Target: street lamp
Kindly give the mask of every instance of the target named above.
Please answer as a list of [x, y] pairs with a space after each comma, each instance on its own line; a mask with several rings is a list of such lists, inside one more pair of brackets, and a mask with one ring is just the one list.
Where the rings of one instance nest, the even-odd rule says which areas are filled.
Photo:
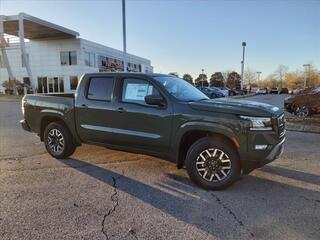
[[201, 82], [201, 86], [203, 89], [204, 76], [204, 69], [202, 69], [202, 78], [201, 76], [202, 80]]
[[307, 76], [307, 67], [308, 69], [308, 73], [310, 73], [310, 70], [311, 64], [303, 64], [303, 67], [305, 67], [305, 71], [304, 86], [304, 90], [306, 88]]
[[258, 75], [258, 83], [260, 80], [260, 74], [263, 72], [256, 72]]
[[124, 52], [123, 62], [124, 72], [127, 72], [127, 57], [126, 40], [126, 19], [125, 4], [125, 0], [122, 0], [122, 18], [123, 22], [122, 20], [123, 28], [123, 54]]
[[241, 65], [241, 90], [243, 90], [244, 73], [244, 66], [245, 52], [246, 42], [242, 42], [243, 51]]

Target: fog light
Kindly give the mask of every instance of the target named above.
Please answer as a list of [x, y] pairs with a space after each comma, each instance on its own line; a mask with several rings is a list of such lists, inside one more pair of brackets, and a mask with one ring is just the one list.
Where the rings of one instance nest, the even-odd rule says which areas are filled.
[[269, 145], [255, 145], [255, 150], [265, 150], [268, 146]]

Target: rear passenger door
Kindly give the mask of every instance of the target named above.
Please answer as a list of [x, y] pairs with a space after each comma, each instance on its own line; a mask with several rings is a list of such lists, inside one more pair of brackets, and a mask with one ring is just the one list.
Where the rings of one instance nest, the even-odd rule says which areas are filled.
[[112, 139], [112, 133], [113, 123], [112, 114], [114, 110], [113, 99], [113, 92], [115, 84], [115, 78], [111, 77], [93, 76], [88, 79], [86, 85], [83, 90], [84, 96], [79, 97], [76, 99], [80, 99], [76, 102], [76, 120], [77, 130], [80, 138], [85, 142], [99, 143], [103, 144], [106, 143], [110, 143]]
[[146, 151], [163, 153], [167, 152], [170, 144], [170, 140], [172, 125], [172, 107], [169, 101], [166, 100], [165, 106], [152, 106], [145, 103], [144, 97], [147, 95], [160, 95], [165, 99], [165, 97], [155, 85], [150, 80], [145, 79], [129, 77], [121, 80], [119, 92], [119, 99], [116, 103], [115, 123], [114, 134], [114, 142], [118, 145], [126, 146], [135, 148], [146, 149]]

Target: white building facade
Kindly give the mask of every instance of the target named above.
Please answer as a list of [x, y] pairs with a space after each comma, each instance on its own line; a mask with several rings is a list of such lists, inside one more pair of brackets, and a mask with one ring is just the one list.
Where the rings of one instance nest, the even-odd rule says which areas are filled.
[[[13, 43], [6, 47], [2, 46], [0, 54], [0, 85], [5, 81], [12, 78], [30, 85], [35, 92], [45, 93], [66, 92], [73, 92], [76, 88], [78, 81], [82, 74], [86, 73], [110, 71], [124, 71], [124, 56], [123, 52], [94, 42], [79, 38], [77, 34], [65, 34], [61, 33], [57, 40], [50, 32], [51, 27], [55, 32], [58, 26], [44, 21], [25, 14], [18, 14], [24, 17], [30, 17], [31, 20], [25, 20], [24, 23], [29, 32], [32, 25], [28, 26], [29, 21], [32, 24], [38, 20], [37, 24], [45, 24], [49, 25], [46, 30], [51, 36], [42, 38], [36, 37], [32, 37], [33, 32], [36, 32], [37, 28], [40, 30], [41, 25], [34, 25], [34, 30], [29, 33], [30, 39], [26, 41], [18, 33], [16, 36], [20, 37], [20, 42]], [[127, 67], [127, 71], [140, 72], [153, 72], [153, 68], [150, 60], [130, 54], [126, 54]], [[8, 33], [14, 35], [14, 28], [13, 21], [9, 22], [11, 24], [6, 24], [6, 19], [16, 19], [14, 18], [6, 18], [2, 15], [2, 24], [6, 35], [6, 25]], [[4, 88], [0, 86], [0, 92], [4, 92]], [[28, 33], [24, 29], [24, 33], [28, 38]], [[23, 40], [23, 45], [20, 44]]]

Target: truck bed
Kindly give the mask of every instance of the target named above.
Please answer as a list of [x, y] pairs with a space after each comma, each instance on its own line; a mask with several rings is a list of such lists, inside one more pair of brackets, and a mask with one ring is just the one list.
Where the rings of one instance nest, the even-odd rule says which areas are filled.
[[74, 117], [75, 95], [68, 93], [52, 93], [48, 94], [27, 94], [22, 100], [25, 107], [25, 115], [24, 117], [29, 126], [31, 130], [39, 134], [41, 130], [41, 121], [45, 118], [53, 116], [60, 116], [61, 119], [65, 121], [71, 131], [74, 129], [75, 121]]

